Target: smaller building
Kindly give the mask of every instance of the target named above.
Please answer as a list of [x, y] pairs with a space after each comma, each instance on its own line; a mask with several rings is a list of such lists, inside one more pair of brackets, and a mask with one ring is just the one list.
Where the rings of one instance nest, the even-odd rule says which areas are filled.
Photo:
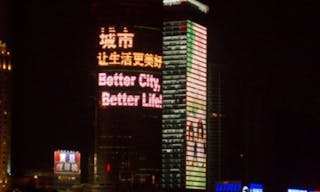
[[81, 172], [80, 165], [80, 152], [76, 151], [58, 150], [54, 152], [54, 177], [53, 181], [54, 185], [54, 188], [59, 191], [69, 191], [75, 185], [79, 185], [80, 183]]

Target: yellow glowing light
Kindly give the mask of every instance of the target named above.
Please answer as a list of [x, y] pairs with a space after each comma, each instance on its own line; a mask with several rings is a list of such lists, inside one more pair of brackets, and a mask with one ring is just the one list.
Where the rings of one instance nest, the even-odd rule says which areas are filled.
[[143, 63], [144, 53], [140, 52], [135, 52], [133, 53], [134, 61], [133, 66], [139, 66], [143, 67], [144, 65]]
[[132, 66], [132, 56], [131, 52], [121, 52], [121, 64], [127, 66]]
[[115, 29], [115, 27], [109, 27], [108, 29], [108, 33], [105, 33], [105, 29], [103, 26], [101, 29], [101, 32], [99, 36], [100, 40], [99, 44], [101, 45], [102, 49], [116, 49], [117, 47], [125, 49], [134, 47], [133, 46], [133, 41], [134, 33], [129, 33], [127, 27], [125, 27], [123, 28], [123, 32], [117, 33]]
[[105, 52], [99, 52], [97, 56], [99, 66], [109, 66], [113, 65], [128, 66], [135, 66], [147, 68], [154, 68], [161, 69], [162, 65], [162, 56], [159, 56], [155, 54], [150, 53], [136, 52], [123, 52], [119, 53], [115, 51], [114, 51], [109, 54]]
[[[129, 33], [127, 27], [123, 27], [123, 32], [117, 32], [114, 26], [108, 27], [107, 33], [105, 27], [101, 27], [99, 37], [100, 39], [99, 44], [102, 50], [98, 53], [97, 57], [98, 61], [98, 66], [110, 66], [114, 65], [121, 66], [128, 66], [148, 68], [154, 68], [161, 69], [162, 65], [162, 57], [155, 54], [150, 53], [138, 52], [117, 52], [116, 50], [120, 48], [123, 49], [133, 48], [133, 39], [135, 35], [134, 33]], [[107, 49], [114, 49], [111, 52], [105, 51]]]
[[99, 43], [102, 47], [104, 49], [112, 49], [116, 48], [116, 32], [114, 27], [110, 27], [108, 28], [109, 32], [108, 34], [103, 33], [105, 32], [105, 28], [103, 26], [101, 29], [101, 33], [99, 37], [100, 38], [100, 42]]
[[145, 66], [149, 66], [153, 67], [154, 59], [152, 58], [154, 58], [153, 54], [147, 53], [146, 52], [144, 59]]
[[154, 67], [160, 69], [162, 66], [162, 56], [154, 55]]
[[120, 54], [118, 54], [118, 53], [114, 51], [115, 52], [110, 53], [109, 60], [109, 64], [112, 65], [116, 65], [121, 64], [120, 59]]
[[0, 40], [0, 50], [3, 55], [4, 53], [4, 52], [6, 49], [6, 44], [4, 43]]
[[133, 46], [133, 41], [134, 33], [128, 33], [128, 31], [126, 27], [124, 27], [123, 32], [124, 33], [117, 33], [118, 39], [118, 46], [124, 48], [124, 49], [128, 48], [132, 48]]

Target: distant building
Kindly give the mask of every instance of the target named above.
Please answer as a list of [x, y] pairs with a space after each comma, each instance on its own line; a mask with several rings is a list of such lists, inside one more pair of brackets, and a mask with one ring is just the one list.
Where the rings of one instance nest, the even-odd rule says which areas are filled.
[[12, 79], [12, 67], [10, 57], [11, 59], [10, 52], [6, 48], [6, 44], [0, 41], [0, 192], [4, 191], [8, 187], [9, 183], [9, 178], [11, 174], [11, 128], [12, 124], [11, 119], [12, 114], [11, 103], [12, 85], [11, 87]]
[[81, 161], [81, 157], [80, 152], [76, 151], [62, 150], [57, 150], [55, 151], [54, 152], [54, 161], [53, 176], [53, 180], [54, 188], [60, 191], [66, 191], [71, 189], [73, 185], [79, 185], [80, 183], [81, 169], [80, 163]]
[[206, 4], [196, 0], [189, 1], [173, 0], [163, 0], [165, 11], [165, 20], [163, 24], [163, 82], [162, 149], [162, 166], [161, 185], [164, 190], [169, 191], [180, 191], [199, 190], [203, 191], [207, 189], [207, 181], [208, 163], [207, 159], [208, 131], [207, 109], [208, 101], [208, 91], [207, 80], [208, 76], [207, 63], [207, 28], [202, 23], [209, 8]]
[[224, 114], [223, 91], [223, 80], [221, 73], [220, 65], [216, 64], [209, 63], [208, 66], [208, 128], [208, 157], [207, 155], [208, 163], [208, 168], [207, 174], [208, 181], [207, 191], [214, 191], [214, 186], [216, 182], [223, 180], [226, 176], [224, 167], [225, 161], [225, 149], [224, 126]]

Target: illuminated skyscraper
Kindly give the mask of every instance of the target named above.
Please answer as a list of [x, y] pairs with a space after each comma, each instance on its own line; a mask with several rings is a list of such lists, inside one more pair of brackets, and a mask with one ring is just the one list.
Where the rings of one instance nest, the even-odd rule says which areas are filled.
[[165, 20], [163, 24], [163, 61], [164, 65], [163, 72], [163, 93], [162, 158], [162, 187], [167, 190], [206, 190], [207, 185], [207, 109], [207, 28], [200, 24], [201, 16], [208, 12], [209, 8], [205, 4], [195, 0], [187, 0], [183, 1], [177, 0], [164, 0], [163, 3], [165, 7]]
[[95, 65], [94, 73], [96, 86], [95, 95], [96, 106], [95, 144], [92, 165], [92, 181], [113, 191], [149, 191], [157, 186], [160, 180], [161, 152], [161, 118], [162, 104], [161, 71], [162, 67], [161, 44], [161, 21], [157, 12], [161, 9], [161, 3], [150, 0], [124, 0], [114, 2], [98, 1], [92, 5], [95, 12], [96, 25], [94, 29]]
[[6, 49], [6, 45], [0, 41], [0, 192], [4, 191], [7, 186], [8, 188], [9, 177], [11, 174], [11, 112], [12, 114], [11, 107], [11, 78], [12, 74], [11, 71], [12, 69], [10, 57], [10, 53]]

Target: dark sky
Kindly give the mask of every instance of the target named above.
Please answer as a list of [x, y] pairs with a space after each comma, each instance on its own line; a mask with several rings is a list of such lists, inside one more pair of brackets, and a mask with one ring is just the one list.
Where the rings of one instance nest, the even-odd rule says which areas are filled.
[[89, 115], [89, 99], [88, 88], [89, 82], [87, 48], [88, 38], [86, 34], [88, 29], [87, 22], [88, 8], [84, 2], [78, 1], [70, 1], [49, 3], [41, 1], [33, 1], [21, 2], [15, 1], [12, 6], [11, 31], [10, 37], [12, 42], [9, 46], [11, 48], [14, 66], [14, 88], [15, 100], [13, 104], [14, 110], [14, 135], [13, 140], [15, 168], [17, 174], [21, 174], [27, 169], [51, 169], [53, 164], [53, 151], [57, 149], [78, 150], [82, 153], [84, 163], [90, 148]]
[[[225, 121], [228, 134], [227, 140], [231, 140], [229, 149], [234, 152], [229, 159], [237, 159], [238, 153], [244, 153], [248, 159], [248, 179], [251, 175], [268, 175], [271, 184], [278, 185], [285, 183], [293, 185], [306, 186], [311, 185], [318, 186], [317, 181], [319, 177], [319, 168], [316, 162], [320, 160], [317, 151], [318, 146], [317, 142], [319, 133], [318, 128], [320, 124], [319, 112], [320, 98], [316, 86], [320, 80], [316, 65], [319, 61], [316, 51], [318, 46], [318, 35], [317, 22], [319, 18], [314, 1], [216, 1], [214, 30], [219, 37], [216, 38], [215, 50], [216, 60], [224, 65], [225, 87], [224, 86], [226, 116]], [[230, 166], [238, 164], [229, 160]]]
[[[273, 184], [290, 183], [300, 185], [310, 185], [317, 186], [317, 182], [320, 178], [320, 158], [317, 152], [320, 123], [320, 95], [317, 87], [320, 79], [317, 71], [319, 43], [318, 38], [318, 15], [314, 0], [294, 1], [214, 0], [210, 20], [210, 61], [219, 64], [222, 72], [225, 116], [224, 120], [226, 149], [226, 175], [238, 177], [234, 172], [239, 166], [239, 154], [244, 153], [249, 159], [248, 178], [252, 175], [262, 178], [266, 177]], [[89, 18], [89, 2], [72, 0], [48, 2], [35, 0], [21, 2], [15, 0], [10, 3], [8, 22], [1, 21], [0, 23], [10, 29], [10, 35], [6, 37], [11, 50], [15, 68], [14, 73], [15, 80], [14, 123], [14, 159], [17, 172], [32, 168], [51, 169], [54, 149], [77, 149], [86, 154], [90, 151], [90, 140], [88, 135], [90, 111], [89, 96], [90, 84], [88, 70], [95, 64], [90, 59], [90, 40], [88, 36], [91, 25]]]
[[[225, 125], [228, 136], [225, 140], [231, 140], [229, 149], [233, 152], [230, 158], [237, 159], [239, 153], [247, 154], [249, 165], [249, 175], [268, 175], [271, 184], [280, 185], [284, 183], [301, 186], [316, 185], [319, 177], [319, 168], [316, 162], [320, 160], [317, 151], [318, 146], [317, 142], [319, 133], [318, 128], [320, 124], [319, 112], [320, 98], [316, 86], [320, 80], [316, 65], [319, 61], [316, 51], [318, 46], [318, 35], [317, 22], [319, 18], [314, 1], [215, 1], [215, 23], [213, 29], [216, 33], [215, 53], [218, 62], [223, 64], [225, 84], [224, 90], [225, 96], [225, 108], [226, 112]], [[228, 167], [233, 165], [238, 166], [238, 164], [229, 160]]]

